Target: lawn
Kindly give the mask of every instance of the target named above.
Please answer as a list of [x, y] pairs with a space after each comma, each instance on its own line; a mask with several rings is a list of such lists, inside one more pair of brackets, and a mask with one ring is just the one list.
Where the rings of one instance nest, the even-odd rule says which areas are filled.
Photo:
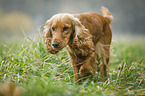
[[129, 39], [123, 40], [113, 39], [111, 47], [111, 59], [106, 81], [101, 81], [101, 77], [98, 71], [91, 80], [88, 79], [80, 85], [76, 84], [73, 80], [74, 76], [73, 75], [73, 71], [67, 53], [64, 49], [56, 55], [52, 55], [46, 52], [44, 44], [42, 40], [42, 37], [37, 34], [32, 38], [27, 37], [22, 41], [17, 41], [10, 43], [0, 43], [0, 80], [1, 84], [5, 83], [8, 80], [12, 82], [17, 86], [22, 93], [23, 96], [106, 96], [111, 95], [115, 96], [122, 95], [145, 95], [145, 39], [133, 39], [127, 40]]

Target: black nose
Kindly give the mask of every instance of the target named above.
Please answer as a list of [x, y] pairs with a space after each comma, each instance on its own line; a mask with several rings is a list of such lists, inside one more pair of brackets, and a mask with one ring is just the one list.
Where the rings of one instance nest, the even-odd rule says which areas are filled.
[[52, 44], [54, 48], [57, 48], [59, 46], [59, 42], [53, 42]]

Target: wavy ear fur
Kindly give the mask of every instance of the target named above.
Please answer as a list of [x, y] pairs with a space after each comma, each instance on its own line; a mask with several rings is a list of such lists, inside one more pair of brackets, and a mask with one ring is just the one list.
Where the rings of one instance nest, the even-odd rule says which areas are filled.
[[48, 38], [52, 38], [51, 27], [51, 20], [49, 20], [45, 23], [47, 24], [44, 26], [43, 36]]
[[51, 26], [51, 19], [49, 19], [46, 23], [45, 27], [44, 25], [43, 37], [43, 41], [44, 41], [48, 52], [51, 52], [52, 48], [51, 43], [52, 39]]
[[95, 50], [94, 47], [95, 49], [92, 39], [92, 37], [88, 29], [85, 28], [81, 23], [78, 18], [74, 17], [72, 19], [74, 25], [75, 31], [75, 36], [73, 41], [74, 43], [74, 45], [76, 45], [80, 51], [78, 52], [82, 52], [80, 53], [84, 56], [87, 56], [89, 52], [90, 54], [91, 52], [89, 51]]
[[88, 39], [86, 38], [90, 38], [89, 30], [84, 27], [79, 20], [79, 19], [74, 17], [73, 20], [73, 22], [75, 30], [76, 36], [79, 38], [83, 38], [81, 39], [85, 38]]

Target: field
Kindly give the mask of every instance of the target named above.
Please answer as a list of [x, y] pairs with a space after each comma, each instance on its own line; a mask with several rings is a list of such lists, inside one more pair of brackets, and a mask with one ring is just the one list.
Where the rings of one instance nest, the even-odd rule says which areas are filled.
[[111, 59], [107, 77], [108, 79], [105, 81], [101, 81], [101, 77], [99, 72], [96, 72], [92, 80], [87, 79], [80, 85], [76, 84], [73, 80], [74, 76], [73, 75], [73, 71], [67, 53], [64, 49], [56, 55], [52, 55], [46, 52], [44, 44], [42, 40], [42, 37], [37, 34], [32, 38], [26, 37], [23, 41], [8, 43], [0, 43], [0, 80], [1, 84], [5, 83], [8, 80], [12, 82], [21, 90], [23, 96], [106, 96], [111, 95], [115, 96], [122, 95], [145, 95], [145, 39], [127, 39], [123, 40], [119, 39], [113, 39], [111, 47]]

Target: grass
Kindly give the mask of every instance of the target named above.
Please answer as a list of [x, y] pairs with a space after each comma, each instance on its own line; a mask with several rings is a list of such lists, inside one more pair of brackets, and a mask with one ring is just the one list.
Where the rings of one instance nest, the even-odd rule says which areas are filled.
[[44, 44], [41, 36], [36, 35], [32, 39], [28, 37], [23, 40], [24, 41], [18, 42], [14, 42], [10, 44], [4, 43], [0, 44], [0, 81], [5, 82], [9, 79], [18, 86], [21, 90], [24, 96], [105, 96], [112, 95], [116, 96], [121, 95], [145, 95], [145, 44], [143, 39], [137, 41], [136, 43], [135, 40], [125, 42], [117, 41], [113, 41], [111, 48], [111, 56], [110, 69], [108, 70], [107, 81], [101, 81], [100, 73], [98, 72], [95, 74], [92, 80], [87, 80], [81, 85], [76, 84], [73, 80], [73, 71], [67, 53], [64, 49], [56, 55], [52, 55], [46, 52]]

